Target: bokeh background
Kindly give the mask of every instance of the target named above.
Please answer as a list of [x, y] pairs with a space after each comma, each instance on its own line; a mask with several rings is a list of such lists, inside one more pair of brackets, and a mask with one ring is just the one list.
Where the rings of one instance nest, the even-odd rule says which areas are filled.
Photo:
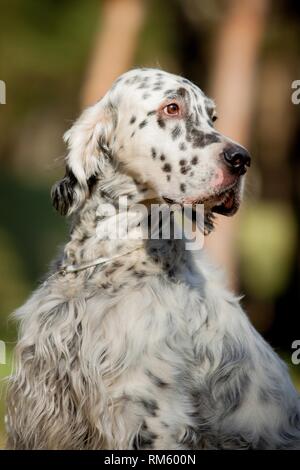
[[[296, 0], [62, 0], [11, 0], [1, 2], [0, 55], [0, 79], [6, 82], [6, 104], [0, 105], [0, 339], [6, 342], [7, 363], [0, 366], [0, 376], [5, 377], [11, 369], [11, 356], [16, 338], [16, 326], [9, 318], [12, 311], [22, 303], [38, 283], [59, 246], [67, 237], [68, 223], [51, 208], [50, 187], [63, 173], [64, 146], [61, 137], [83, 107], [99, 99], [119, 74], [133, 66], [155, 66], [186, 76], [216, 100], [219, 117], [216, 128], [247, 146], [252, 154], [253, 162], [248, 178], [244, 205], [238, 215], [231, 219], [219, 217], [216, 232], [207, 239], [206, 244], [212, 258], [227, 271], [228, 282], [236, 292], [244, 294], [242, 302], [255, 326], [282, 356], [290, 367], [294, 381], [300, 390], [300, 366], [291, 365], [292, 342], [300, 338], [300, 242], [300, 107], [291, 102], [292, 82], [300, 78], [300, 3]], [[0, 408], [0, 443], [4, 442], [4, 405], [5, 385], [2, 381]]]

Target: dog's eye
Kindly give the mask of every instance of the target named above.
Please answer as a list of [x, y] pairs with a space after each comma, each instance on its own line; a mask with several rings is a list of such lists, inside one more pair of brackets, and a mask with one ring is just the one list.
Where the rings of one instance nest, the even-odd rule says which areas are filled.
[[178, 104], [174, 103], [171, 103], [166, 106], [165, 106], [164, 110], [165, 114], [170, 115], [178, 115], [180, 110]]

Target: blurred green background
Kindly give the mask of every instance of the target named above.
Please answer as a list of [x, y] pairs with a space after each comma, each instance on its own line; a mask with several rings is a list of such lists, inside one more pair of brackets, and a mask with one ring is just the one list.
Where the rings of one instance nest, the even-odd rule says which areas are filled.
[[[16, 338], [16, 326], [9, 315], [21, 305], [42, 277], [58, 248], [67, 237], [68, 223], [53, 211], [50, 200], [50, 186], [62, 175], [65, 150], [62, 135], [83, 107], [101, 97], [112, 81], [122, 71], [134, 66], [158, 66], [169, 71], [187, 76], [220, 103], [220, 128], [249, 147], [254, 161], [247, 184], [244, 208], [236, 220], [227, 222], [228, 239], [217, 234], [208, 248], [217, 261], [224, 265], [235, 289], [245, 295], [243, 303], [255, 325], [290, 365], [296, 385], [300, 388], [300, 368], [290, 363], [292, 341], [300, 338], [300, 249], [299, 238], [300, 216], [300, 107], [291, 102], [291, 83], [300, 77], [300, 4], [295, 0], [144, 0], [42, 0], [12, 0], [1, 2], [0, 57], [0, 79], [6, 82], [6, 103], [0, 106], [0, 339], [6, 343], [6, 365], [0, 364], [0, 377], [5, 377], [11, 369], [11, 355]], [[5, 385], [2, 381], [0, 408], [0, 444], [4, 442], [4, 405]]]

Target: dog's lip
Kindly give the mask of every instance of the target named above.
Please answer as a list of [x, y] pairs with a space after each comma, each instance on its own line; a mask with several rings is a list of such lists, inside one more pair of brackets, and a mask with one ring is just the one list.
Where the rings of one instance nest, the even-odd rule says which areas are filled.
[[214, 213], [217, 213], [226, 216], [230, 216], [234, 215], [237, 211], [239, 207], [238, 186], [239, 185], [235, 184], [223, 189], [215, 195], [212, 196], [203, 201], [204, 207]]
[[193, 199], [179, 200], [171, 198], [167, 196], [162, 196], [164, 201], [168, 204], [179, 204], [183, 206], [185, 204], [192, 204], [194, 207], [198, 204], [203, 204], [205, 209], [215, 213], [218, 213], [226, 216], [230, 216], [234, 215], [237, 211], [239, 207], [239, 202], [237, 184], [233, 184], [208, 197], [201, 197]]
[[211, 212], [218, 213], [225, 216], [231, 216], [235, 214], [237, 212], [239, 205], [238, 197], [236, 192], [235, 189], [231, 189], [227, 191], [226, 191], [223, 198], [219, 199], [221, 200], [211, 208]]
[[167, 204], [178, 204], [183, 205], [183, 202], [181, 201], [179, 201], [175, 199], [173, 199], [163, 195], [162, 198]]
[[220, 204], [226, 197], [231, 192], [235, 192], [236, 183], [225, 188], [223, 188], [216, 192], [208, 196], [191, 197], [181, 198], [182, 199], [176, 198], [172, 198], [166, 195], [161, 195], [164, 201], [169, 204], [182, 204], [180, 205], [189, 204], [194, 205], [199, 204], [203, 204], [206, 206], [211, 206]]

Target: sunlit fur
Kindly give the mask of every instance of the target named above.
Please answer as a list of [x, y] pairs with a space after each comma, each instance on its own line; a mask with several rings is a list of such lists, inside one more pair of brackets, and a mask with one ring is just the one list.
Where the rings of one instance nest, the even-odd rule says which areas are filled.
[[[168, 132], [149, 119], [148, 126], [135, 131], [141, 136], [132, 138], [131, 115], [139, 113], [161, 90], [148, 90], [152, 98], [135, 98], [130, 109], [121, 99], [133, 86], [159, 79], [169, 88], [182, 79], [154, 69], [140, 69], [126, 73], [101, 101], [85, 111], [66, 136], [69, 148], [66, 175], [52, 190], [54, 206], [64, 214], [73, 214], [70, 238], [45, 281], [16, 313], [20, 325], [19, 338], [15, 354], [15, 373], [10, 377], [7, 413], [8, 449], [212, 449], [235, 448], [255, 449], [300, 448], [299, 397], [292, 384], [285, 365], [250, 324], [237, 299], [224, 286], [222, 278], [209, 263], [203, 252], [186, 251], [183, 240], [111, 240], [106, 235], [100, 240], [95, 233], [113, 223], [103, 212], [103, 203], [117, 202], [119, 196], [128, 195], [132, 204], [154, 196], [160, 198], [162, 191], [180, 183], [178, 170], [168, 182], [151, 160], [152, 141], [159, 147], [164, 134], [164, 153], [174, 144]], [[110, 263], [63, 276], [57, 271], [62, 264], [79, 264], [99, 257], [125, 253], [133, 249], [137, 250]], [[203, 180], [198, 179], [199, 192], [208, 192], [210, 180], [205, 177], [205, 162], [212, 168], [217, 166], [217, 142], [198, 150]], [[195, 188], [195, 179], [186, 179], [187, 190]], [[199, 89], [199, 102], [204, 105], [206, 98]], [[179, 156], [172, 152], [172, 168]], [[189, 92], [192, 85], [186, 81], [182, 84]], [[141, 87], [139, 93], [147, 93], [147, 88]]]

